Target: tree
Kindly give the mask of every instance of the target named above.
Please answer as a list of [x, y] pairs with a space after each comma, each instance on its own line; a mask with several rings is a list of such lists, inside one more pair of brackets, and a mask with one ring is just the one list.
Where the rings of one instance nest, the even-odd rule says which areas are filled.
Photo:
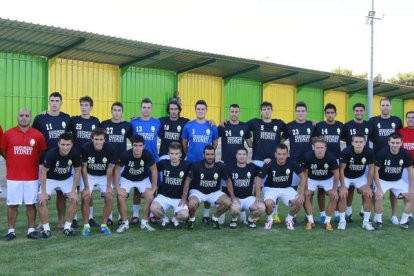
[[399, 73], [394, 77], [391, 78], [387, 80], [390, 83], [397, 84], [410, 86], [414, 86], [414, 71], [410, 71], [412, 72], [404, 73]]
[[[362, 79], [368, 79], [368, 73], [366, 72], [364, 72], [360, 74], [354, 74], [352, 70], [344, 68], [338, 67], [330, 71], [333, 73], [342, 75], [346, 76], [350, 76]], [[384, 80], [381, 74], [377, 74], [374, 78], [374, 81], [381, 82], [385, 81]]]

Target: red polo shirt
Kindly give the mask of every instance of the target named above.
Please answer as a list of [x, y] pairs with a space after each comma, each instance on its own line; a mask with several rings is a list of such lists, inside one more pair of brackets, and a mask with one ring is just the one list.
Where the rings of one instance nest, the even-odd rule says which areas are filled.
[[24, 133], [19, 126], [12, 128], [5, 132], [1, 140], [1, 148], [5, 150], [6, 156], [7, 179], [11, 180], [30, 181], [38, 179], [38, 167], [40, 155], [40, 152], [46, 150], [46, 143], [44, 137], [41, 132], [31, 127]]
[[400, 135], [401, 133], [403, 143], [403, 147], [408, 150], [410, 154], [414, 161], [414, 127], [413, 129], [407, 128], [409, 127], [405, 127], [399, 130]]

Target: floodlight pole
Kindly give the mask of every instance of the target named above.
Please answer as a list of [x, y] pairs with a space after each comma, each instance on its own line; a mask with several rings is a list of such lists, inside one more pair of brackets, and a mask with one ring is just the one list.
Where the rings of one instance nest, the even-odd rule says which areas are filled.
[[374, 0], [372, 0], [372, 8], [370, 12], [369, 11], [368, 19], [371, 26], [371, 34], [370, 55], [370, 70], [368, 84], [368, 118], [371, 118], [373, 114], [373, 85], [374, 81], [373, 76], [373, 71], [374, 51], [374, 18], [375, 14], [374, 7]]

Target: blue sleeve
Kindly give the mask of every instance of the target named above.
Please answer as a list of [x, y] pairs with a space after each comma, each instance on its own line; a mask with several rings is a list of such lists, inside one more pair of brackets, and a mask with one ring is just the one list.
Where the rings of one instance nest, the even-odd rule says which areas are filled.
[[218, 139], [219, 138], [218, 134], [218, 130], [216, 126], [212, 126], [212, 140], [214, 141]]
[[181, 137], [184, 139], [190, 140], [189, 139], [189, 132], [188, 134], [189, 123], [187, 123], [186, 125], [185, 123], [184, 129], [183, 129]]

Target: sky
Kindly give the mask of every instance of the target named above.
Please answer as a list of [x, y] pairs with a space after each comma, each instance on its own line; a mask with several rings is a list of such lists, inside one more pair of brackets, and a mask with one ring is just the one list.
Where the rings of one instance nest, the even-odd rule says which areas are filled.
[[[358, 74], [369, 71], [370, 57], [370, 26], [366, 24], [366, 17], [372, 5], [372, 0], [257, 0], [253, 1], [241, 0], [210, 0], [206, 1], [188, 0], [153, 0], [149, 1], [133, 0], [85, 0], [57, 1], [44, 0], [32, 1], [14, 0], [1, 3], [0, 17], [9, 19], [84, 31], [175, 47], [265, 61], [315, 70], [328, 71], [338, 67], [349, 69]], [[412, 54], [414, 18], [414, 0], [375, 0], [376, 16], [383, 19], [374, 22], [374, 75], [380, 74], [385, 78], [393, 77], [399, 72], [407, 72], [414, 71], [414, 55]]]

